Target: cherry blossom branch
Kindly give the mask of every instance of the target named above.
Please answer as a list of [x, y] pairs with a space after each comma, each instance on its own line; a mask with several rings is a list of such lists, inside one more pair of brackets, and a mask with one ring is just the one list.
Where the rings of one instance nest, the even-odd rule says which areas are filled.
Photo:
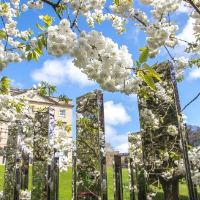
[[148, 26], [137, 17], [136, 16], [135, 14], [133, 17], [146, 27]]
[[196, 5], [192, 0], [188, 0], [185, 2], [188, 2], [196, 11], [200, 16], [200, 11], [198, 7]]

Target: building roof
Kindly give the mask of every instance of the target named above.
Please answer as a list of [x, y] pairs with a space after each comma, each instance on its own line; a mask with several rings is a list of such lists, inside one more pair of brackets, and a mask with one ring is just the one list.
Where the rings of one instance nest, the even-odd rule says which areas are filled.
[[[37, 101], [36, 98], [30, 99], [29, 98], [30, 103], [33, 102], [38, 102], [50, 104], [63, 106], [70, 107], [74, 107], [73, 102], [72, 104], [72, 99], [68, 99], [70, 100], [68, 101], [67, 105], [65, 101], [61, 101], [58, 97], [55, 97], [43, 95], [37, 94], [37, 97], [40, 97], [40, 99], [37, 98]], [[20, 90], [19, 88], [10, 88], [10, 91], [11, 95], [16, 96], [25, 95], [29, 89]]]

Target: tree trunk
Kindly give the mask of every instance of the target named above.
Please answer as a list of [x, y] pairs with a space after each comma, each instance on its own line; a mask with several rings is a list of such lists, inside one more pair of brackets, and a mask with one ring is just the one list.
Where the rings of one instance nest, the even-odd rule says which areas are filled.
[[164, 193], [164, 199], [167, 200], [179, 200], [179, 179], [177, 178], [173, 178], [169, 180], [168, 181], [161, 177], [160, 178], [160, 182], [162, 186]]

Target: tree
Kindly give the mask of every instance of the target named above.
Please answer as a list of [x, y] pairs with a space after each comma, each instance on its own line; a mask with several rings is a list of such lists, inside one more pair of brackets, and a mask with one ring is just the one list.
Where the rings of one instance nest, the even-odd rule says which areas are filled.
[[189, 142], [188, 141], [189, 145], [190, 145], [194, 147], [195, 146], [199, 146], [200, 140], [200, 127], [198, 126], [191, 125], [187, 124], [186, 129], [187, 135]]
[[110, 142], [106, 142], [105, 145], [106, 151], [114, 151], [114, 148]]
[[[142, 81], [146, 82], [152, 91], [156, 91], [156, 87], [154, 81], [155, 78], [161, 81], [159, 74], [155, 73], [154, 67], [157, 65], [149, 66], [146, 62], [148, 58], [155, 58], [159, 53], [161, 48], [164, 47], [174, 65], [177, 81], [183, 80], [183, 71], [189, 66], [191, 67], [195, 65], [200, 66], [199, 58], [200, 46], [199, 22], [200, 18], [199, 2], [195, 2], [191, 0], [185, 1], [186, 6], [191, 8], [190, 18], [194, 19], [193, 29], [195, 33], [196, 42], [188, 42], [177, 37], [175, 33], [178, 29], [178, 22], [174, 22], [171, 18], [180, 6], [183, 1], [179, 0], [168, 1], [154, 0], [141, 0], [142, 5], [139, 9], [135, 7], [132, 0], [116, 0], [112, 3], [104, 0], [95, 1], [91, 0], [62, 0], [54, 1], [46, 0], [30, 1], [26, 4], [22, 4], [19, 0], [11, 0], [11, 3], [5, 1], [0, 4], [0, 11], [2, 26], [0, 33], [0, 69], [3, 70], [9, 63], [34, 60], [38, 61], [39, 57], [44, 55], [44, 53], [47, 49], [49, 55], [60, 57], [64, 55], [68, 55], [74, 58], [73, 63], [91, 79], [96, 81], [100, 85], [102, 89], [112, 92], [117, 91], [127, 94], [140, 92]], [[114, 43], [111, 38], [104, 37], [103, 34], [94, 29], [88, 33], [82, 30], [84, 17], [89, 27], [94, 28], [95, 23], [101, 24], [105, 21], [111, 21], [112, 25], [118, 34], [122, 34], [126, 28], [126, 23], [132, 23], [147, 34], [145, 47], [140, 48], [141, 54], [138, 60], [134, 63], [126, 46], [122, 46], [118, 49], [118, 44]], [[0, 97], [1, 119], [10, 121], [24, 116], [16, 114], [21, 112], [23, 106], [13, 99], [8, 101], [6, 94]], [[20, 18], [25, 18], [27, 11], [27, 15], [39, 9], [43, 9], [44, 14], [39, 16], [40, 20], [36, 24], [37, 30], [28, 29], [24, 31], [18, 29], [17, 24]], [[184, 57], [174, 58], [170, 50], [175, 47], [180, 41], [185, 42], [187, 46], [185, 51], [192, 54], [190, 60]], [[10, 112], [9, 116], [4, 114], [9, 109], [5, 106], [5, 102], [10, 108], [15, 108], [16, 112]], [[143, 90], [143, 98], [148, 97], [147, 91]], [[151, 10], [151, 14], [147, 11]], [[44, 87], [49, 86], [44, 84]]]

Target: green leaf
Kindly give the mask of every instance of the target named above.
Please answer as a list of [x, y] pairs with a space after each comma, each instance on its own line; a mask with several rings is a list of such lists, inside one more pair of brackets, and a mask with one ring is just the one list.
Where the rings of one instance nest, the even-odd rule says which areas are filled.
[[29, 61], [33, 58], [32, 51], [30, 51], [27, 56], [27, 60]]
[[19, 113], [20, 113], [21, 110], [20, 107], [16, 107], [16, 112]]
[[8, 94], [10, 86], [11, 80], [9, 80], [7, 76], [3, 76], [0, 81], [0, 93], [3, 94]]
[[139, 51], [143, 51], [145, 48], [146, 47], [143, 47], [139, 48]]
[[56, 9], [56, 13], [59, 14], [61, 10], [61, 7], [57, 7]]
[[119, 5], [119, 0], [114, 0], [114, 5], [115, 3], [118, 7]]
[[142, 78], [145, 83], [146, 81], [146, 83], [151, 89], [155, 91], [155, 85], [152, 77], [151, 74], [147, 73], [149, 72], [144, 73], [143, 71], [139, 71], [138, 73], [141, 78]]
[[45, 27], [41, 27], [37, 22], [36, 26], [40, 29], [44, 31], [45, 30], [47, 29]]
[[7, 39], [5, 31], [1, 30], [0, 31], [0, 37], [1, 39], [5, 39], [6, 40]]
[[43, 51], [41, 49], [37, 48], [35, 48], [35, 52], [40, 56], [43, 55]]
[[147, 70], [148, 70], [148, 72], [152, 74], [154, 77], [160, 81], [161, 81], [159, 74], [151, 67], [147, 64], [145, 62], [142, 66]]
[[102, 20], [99, 18], [97, 18], [96, 21], [98, 24], [101, 24]]
[[43, 46], [41, 40], [40, 42], [40, 38], [38, 41], [38, 45], [39, 49], [43, 50], [42, 49]]
[[46, 27], [47, 27], [51, 26], [52, 22], [52, 18], [47, 15], [43, 17], [43, 19], [45, 23]]
[[137, 68], [140, 69], [141, 67], [141, 65], [137, 60], [136, 63], [135, 63]]
[[42, 43], [46, 48], [47, 50], [47, 38], [45, 36], [46, 34], [45, 33], [40, 35], [40, 39]]
[[176, 21], [171, 21], [170, 24], [172, 24], [176, 23]]
[[26, 45], [23, 43], [19, 43], [18, 47], [21, 47]]
[[23, 37], [20, 37], [21, 40], [25, 41], [27, 40]]
[[145, 47], [142, 51], [139, 58], [139, 62], [142, 63], [146, 61], [148, 57], [149, 50], [148, 47]]
[[31, 48], [31, 46], [29, 45], [27, 45], [25, 51], [29, 51]]
[[35, 61], [38, 61], [38, 57], [35, 51], [32, 51], [32, 56]]

